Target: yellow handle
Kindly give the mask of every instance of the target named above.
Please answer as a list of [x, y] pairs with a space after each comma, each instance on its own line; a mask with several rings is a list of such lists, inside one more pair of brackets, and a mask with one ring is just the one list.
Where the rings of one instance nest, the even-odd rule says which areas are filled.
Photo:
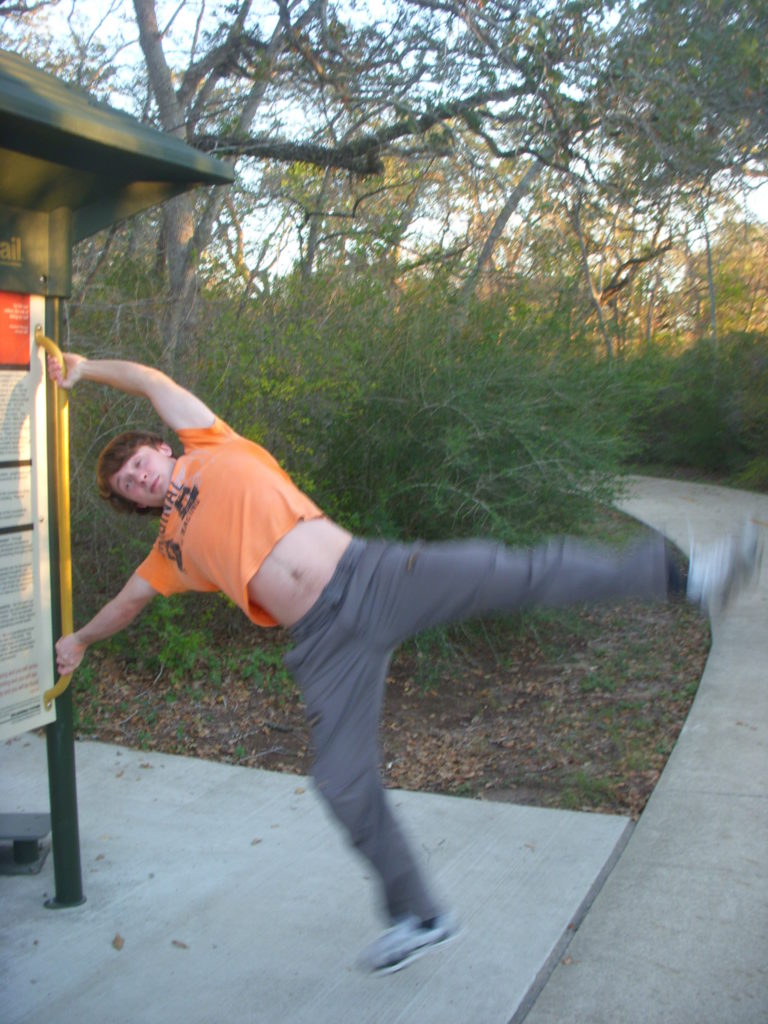
[[[58, 532], [59, 536], [59, 566], [62, 634], [67, 635], [73, 631], [72, 584], [72, 573], [70, 531], [69, 449], [68, 412], [68, 397], [65, 390], [56, 388], [56, 426], [55, 430]], [[46, 336], [39, 325], [35, 327], [35, 342], [56, 359], [66, 374], [66, 368], [62, 354], [55, 342]], [[43, 697], [46, 710], [50, 709], [54, 700], [66, 690], [72, 678], [71, 674], [59, 678], [55, 686], [44, 693]]]

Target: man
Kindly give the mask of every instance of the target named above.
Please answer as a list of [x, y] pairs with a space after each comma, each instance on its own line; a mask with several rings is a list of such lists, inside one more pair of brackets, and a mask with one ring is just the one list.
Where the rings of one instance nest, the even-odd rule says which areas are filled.
[[[284, 660], [300, 686], [306, 706], [314, 753], [313, 776], [318, 790], [378, 875], [390, 928], [363, 953], [363, 964], [380, 974], [396, 970], [456, 934], [456, 924], [431, 892], [394, 817], [379, 777], [377, 733], [385, 681], [393, 649], [412, 634], [440, 623], [537, 604], [555, 605], [626, 598], [661, 599], [686, 589], [685, 578], [671, 560], [665, 540], [656, 534], [628, 553], [600, 552], [563, 539], [526, 551], [511, 550], [487, 541], [408, 545], [362, 541], [323, 515], [264, 449], [236, 435], [203, 402], [156, 369], [121, 360], [91, 360], [68, 353], [65, 376], [55, 360], [49, 360], [49, 376], [67, 390], [86, 379], [149, 399], [162, 421], [179, 435], [185, 453], [176, 459], [163, 439], [153, 434], [120, 434], [101, 453], [97, 473], [101, 495], [119, 510], [160, 516], [158, 537], [150, 553], [119, 592], [88, 623], [56, 644], [58, 670], [64, 675], [76, 670], [89, 646], [127, 626], [155, 596], [189, 590], [224, 591], [256, 625], [287, 627], [295, 644]], [[693, 550], [687, 585], [688, 597], [710, 610], [721, 604], [754, 573], [758, 556], [757, 538], [752, 533]]]

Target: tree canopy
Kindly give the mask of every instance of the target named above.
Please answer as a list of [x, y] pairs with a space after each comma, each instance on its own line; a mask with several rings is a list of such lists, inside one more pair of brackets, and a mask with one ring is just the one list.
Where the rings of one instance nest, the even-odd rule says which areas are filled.
[[515, 274], [530, 266], [537, 233], [555, 236], [581, 280], [589, 311], [610, 353], [622, 335], [622, 302], [640, 286], [659, 297], [658, 269], [700, 237], [704, 245], [726, 204], [766, 179], [768, 165], [768, 8], [758, 0], [572, 0], [562, 5], [546, 0], [368, 0], [112, 0], [98, 7], [64, 0], [22, 0], [0, 6], [0, 42], [92, 93], [236, 165], [237, 186], [166, 203], [157, 229], [155, 266], [164, 271], [168, 297], [164, 313], [169, 359], [183, 349], [183, 327], [199, 289], [201, 270], [253, 296], [296, 267], [305, 277], [326, 266], [362, 266], [389, 260], [404, 272], [429, 265], [447, 268], [469, 297], [494, 273]]

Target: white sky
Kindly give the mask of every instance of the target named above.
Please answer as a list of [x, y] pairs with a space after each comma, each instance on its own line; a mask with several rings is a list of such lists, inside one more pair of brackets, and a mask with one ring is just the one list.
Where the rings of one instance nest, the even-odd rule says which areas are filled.
[[747, 202], [749, 207], [761, 221], [768, 224], [768, 181], [749, 195]]

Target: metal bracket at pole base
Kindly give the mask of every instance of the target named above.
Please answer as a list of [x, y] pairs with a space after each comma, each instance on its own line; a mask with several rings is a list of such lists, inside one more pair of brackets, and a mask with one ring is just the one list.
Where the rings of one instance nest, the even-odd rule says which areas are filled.
[[51, 829], [50, 815], [43, 813], [0, 813], [0, 876], [39, 874], [49, 851], [49, 847], [41, 845], [41, 840], [47, 836]]
[[44, 901], [43, 905], [45, 909], [53, 910], [66, 909], [70, 909], [85, 904], [86, 900], [85, 895], [78, 900], [64, 903], [54, 897]]

